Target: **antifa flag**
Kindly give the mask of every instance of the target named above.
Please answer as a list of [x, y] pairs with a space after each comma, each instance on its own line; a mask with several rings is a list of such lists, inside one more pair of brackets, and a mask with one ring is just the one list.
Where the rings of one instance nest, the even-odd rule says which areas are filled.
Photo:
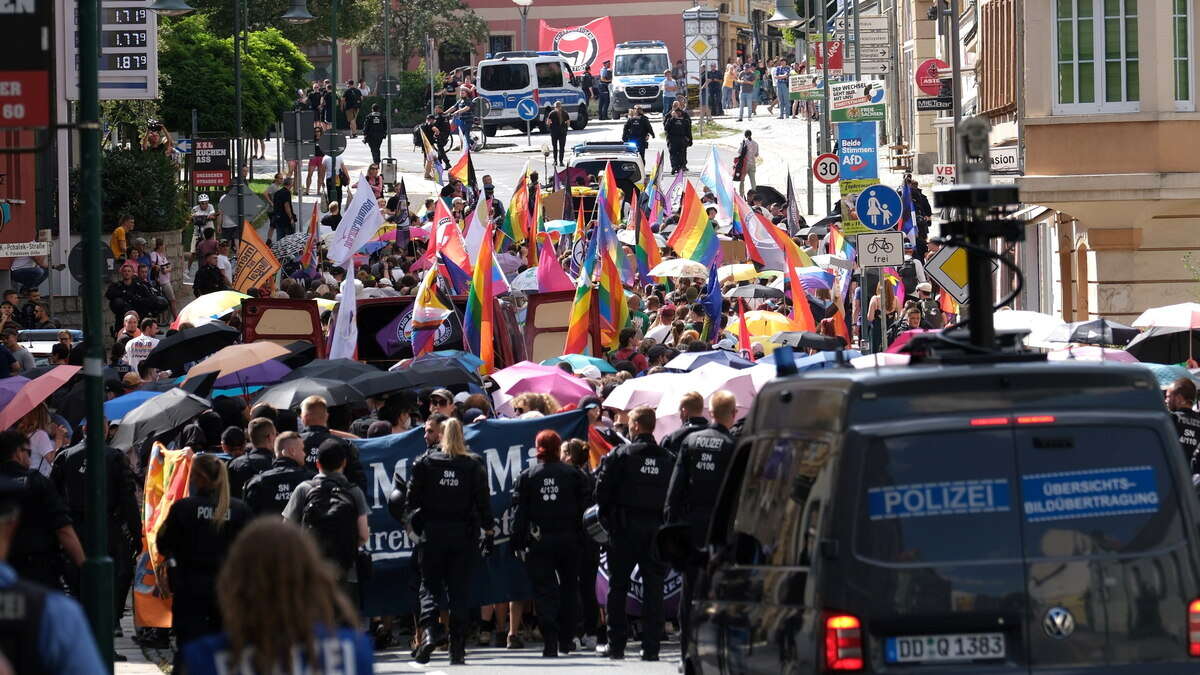
[[[486, 469], [493, 516], [497, 525], [496, 550], [491, 556], [473, 566], [471, 583], [472, 607], [531, 597], [531, 592], [527, 574], [522, 563], [513, 556], [508, 546], [512, 524], [511, 493], [517, 474], [538, 462], [534, 457], [534, 438], [543, 429], [553, 429], [564, 439], [585, 437], [587, 429], [585, 411], [573, 411], [527, 420], [491, 420], [465, 426], [465, 439], [472, 452], [479, 456]], [[363, 585], [364, 615], [373, 616], [404, 614], [415, 610], [417, 579], [413, 576], [412, 545], [411, 535], [388, 512], [388, 497], [391, 491], [393, 471], [399, 469], [406, 482], [411, 475], [412, 462], [427, 450], [422, 429], [418, 428], [400, 434], [356, 441], [361, 461], [371, 479], [367, 497], [371, 537], [367, 546], [373, 560], [373, 576]]]
[[597, 76], [602, 63], [613, 58], [615, 44], [610, 17], [603, 17], [591, 21], [584, 25], [559, 28], [551, 27], [543, 20], [539, 20], [539, 51], [556, 51], [568, 61], [576, 74], [581, 74], [587, 67], [591, 67], [593, 74]]

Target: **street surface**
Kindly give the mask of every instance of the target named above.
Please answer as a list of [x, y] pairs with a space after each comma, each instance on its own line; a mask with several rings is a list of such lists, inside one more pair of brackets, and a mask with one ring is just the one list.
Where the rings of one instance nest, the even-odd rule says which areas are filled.
[[540, 656], [541, 644], [527, 646], [521, 650], [508, 650], [495, 647], [468, 647], [465, 666], [449, 666], [446, 651], [436, 652], [429, 664], [421, 665], [412, 660], [408, 650], [391, 650], [376, 653], [376, 673], [474, 673], [519, 672], [523, 668], [552, 668], [555, 673], [569, 675], [603, 672], [608, 673], [632, 673], [662, 675], [671, 675], [677, 672], [679, 661], [678, 642], [663, 644], [662, 662], [644, 662], [639, 659], [637, 642], [632, 644], [623, 661], [615, 661], [596, 656], [594, 652], [577, 653], [552, 659], [544, 659]]

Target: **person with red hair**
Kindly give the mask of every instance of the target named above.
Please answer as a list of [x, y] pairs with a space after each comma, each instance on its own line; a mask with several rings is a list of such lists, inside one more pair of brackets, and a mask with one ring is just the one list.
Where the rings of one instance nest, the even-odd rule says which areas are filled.
[[561, 460], [562, 438], [554, 430], [544, 430], [535, 437], [537, 464], [517, 476], [512, 494], [514, 514], [511, 544], [518, 557], [524, 557], [537, 605], [540, 629], [544, 639], [543, 657], [551, 658], [574, 650], [574, 631], [579, 601], [578, 577], [579, 549], [583, 545], [582, 516], [590, 502], [588, 481], [581, 471]]

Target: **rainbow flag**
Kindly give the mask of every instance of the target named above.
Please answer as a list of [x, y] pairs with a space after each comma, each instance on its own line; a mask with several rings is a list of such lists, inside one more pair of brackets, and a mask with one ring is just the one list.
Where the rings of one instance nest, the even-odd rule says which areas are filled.
[[595, 270], [597, 239], [595, 232], [600, 228], [595, 228], [588, 244], [585, 256], [576, 283], [576, 293], [572, 304], [564, 353], [590, 354], [591, 319], [594, 297], [592, 282]]
[[452, 312], [451, 308], [443, 301], [437, 291], [437, 270], [432, 265], [424, 276], [417, 290], [412, 317], [412, 334], [411, 341], [413, 356], [415, 358], [434, 350], [435, 336], [442, 323]]
[[719, 245], [715, 231], [709, 224], [706, 212], [692, 184], [687, 182], [685, 189], [678, 223], [667, 243], [679, 256], [699, 262], [707, 267], [711, 266], [719, 251]]
[[828, 239], [828, 252], [833, 255], [840, 255], [850, 261], [854, 261], [856, 258], [855, 248], [836, 225], [830, 224]]
[[606, 162], [604, 173], [597, 198], [597, 208], [602, 213], [606, 213], [610, 223], [617, 223], [621, 221], [622, 199], [622, 191], [617, 187], [611, 162]]
[[510, 200], [508, 209], [504, 217], [500, 232], [515, 246], [524, 242], [526, 236], [528, 216], [528, 182], [529, 166], [528, 161]]
[[650, 224], [643, 210], [635, 207], [636, 212], [634, 217], [635, 225], [635, 242], [634, 251], [638, 267], [639, 277], [642, 283], [653, 283], [653, 279], [648, 273], [661, 262], [662, 256], [653, 234]]
[[[618, 345], [619, 333], [628, 319], [628, 307], [622, 286], [617, 256], [621, 254], [615, 232], [610, 223], [606, 224], [607, 213], [605, 209], [600, 209], [600, 223], [593, 229], [576, 287], [576, 295], [573, 302], [564, 353], [588, 353], [588, 343], [592, 328], [591, 323], [592, 306], [594, 302], [598, 310], [600, 341], [607, 349], [615, 349]], [[592, 286], [594, 277], [598, 283], [594, 291]]]
[[465, 147], [466, 143], [464, 143], [463, 153], [449, 172], [450, 177], [458, 180], [465, 185], [474, 187], [477, 183], [475, 169], [472, 162], [469, 149]]
[[479, 371], [484, 375], [494, 371], [495, 363], [493, 336], [494, 329], [493, 306], [494, 291], [492, 226], [489, 222], [488, 228], [479, 257], [474, 267], [474, 273], [468, 294], [464, 325], [465, 340], [468, 350], [479, 356], [483, 363]]
[[903, 281], [894, 267], [887, 267], [883, 269], [882, 278], [892, 286], [897, 303], [902, 307], [906, 296], [906, 289]]

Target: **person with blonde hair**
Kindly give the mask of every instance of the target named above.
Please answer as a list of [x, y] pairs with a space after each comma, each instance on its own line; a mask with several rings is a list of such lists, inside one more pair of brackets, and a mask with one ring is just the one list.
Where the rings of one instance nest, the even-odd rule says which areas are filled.
[[558, 412], [560, 406], [557, 400], [550, 394], [531, 392], [527, 392], [517, 396], [511, 403], [514, 412], [518, 417], [534, 410], [544, 416]]
[[[252, 517], [250, 510], [241, 500], [230, 497], [228, 474], [225, 464], [214, 454], [203, 454], [192, 457], [189, 481], [190, 494], [172, 505], [157, 535], [157, 547], [169, 563], [168, 583], [173, 597], [172, 624], [180, 648], [195, 639], [221, 630], [221, 618], [217, 607], [216, 588], [217, 573], [235, 538]], [[176, 666], [182, 662], [180, 651], [176, 653]]]
[[480, 459], [469, 451], [463, 439], [462, 423], [455, 418], [448, 418], [442, 424], [440, 444], [413, 462], [406, 503], [407, 521], [415, 532], [425, 538], [420, 558], [420, 570], [426, 592], [421, 593], [420, 625], [423, 637], [413, 656], [418, 664], [428, 663], [435, 648], [445, 637], [439, 621], [439, 604], [446, 597], [449, 616], [449, 658], [452, 665], [465, 664], [465, 646], [470, 600], [471, 568], [478, 555], [477, 544], [481, 529], [484, 533], [484, 555], [488, 554], [493, 546], [495, 531], [490, 502], [490, 488], [487, 474]]
[[31, 450], [31, 467], [48, 478], [57, 452], [66, 444], [66, 429], [52, 422], [47, 405], [41, 402], [28, 413], [18, 420], [15, 426], [16, 430], [24, 434], [29, 441]]
[[[260, 675], [299, 672], [373, 672], [373, 656], [369, 639], [361, 630], [361, 621], [351, 603], [341, 591], [331, 568], [325, 563], [313, 539], [287, 521], [265, 518], [252, 522], [235, 541], [217, 578], [217, 599], [225, 631], [193, 642], [184, 649], [184, 661], [188, 673], [227, 673], [231, 675]], [[337, 664], [326, 661], [331, 656], [340, 660]]]

